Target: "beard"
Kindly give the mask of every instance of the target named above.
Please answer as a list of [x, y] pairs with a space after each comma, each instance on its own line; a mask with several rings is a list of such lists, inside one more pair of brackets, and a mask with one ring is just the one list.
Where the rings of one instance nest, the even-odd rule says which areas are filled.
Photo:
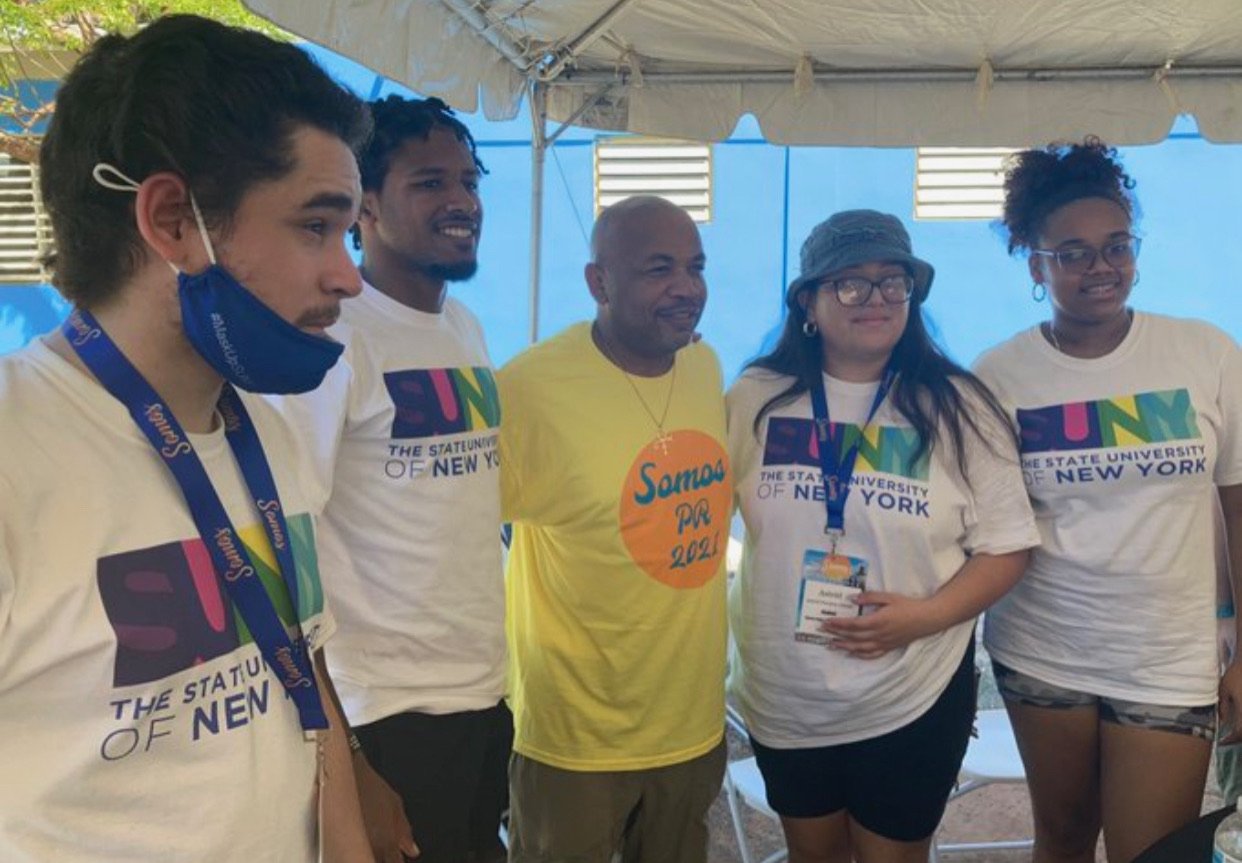
[[478, 266], [478, 258], [450, 263], [435, 263], [427, 265], [422, 268], [426, 274], [437, 280], [448, 282], [455, 282], [468, 280], [476, 273]]

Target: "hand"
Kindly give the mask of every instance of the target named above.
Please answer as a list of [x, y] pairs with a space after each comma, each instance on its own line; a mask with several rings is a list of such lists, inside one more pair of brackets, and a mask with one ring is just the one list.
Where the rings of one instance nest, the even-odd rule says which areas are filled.
[[858, 617], [828, 619], [821, 624], [822, 629], [835, 637], [829, 646], [844, 651], [857, 658], [873, 659], [905, 646], [915, 640], [933, 634], [943, 628], [932, 613], [927, 601], [893, 593], [874, 591], [863, 591], [852, 599], [859, 606], [877, 608], [875, 612]]
[[400, 797], [392, 788], [370, 765], [365, 757], [360, 753], [354, 756], [353, 763], [367, 837], [378, 863], [404, 863], [405, 857], [418, 857], [419, 850], [413, 839], [411, 829]]
[[1218, 660], [1222, 668], [1227, 668], [1232, 662], [1235, 648], [1236, 632], [1236, 621], [1233, 615], [1223, 617], [1217, 616], [1217, 638]]
[[1229, 734], [1218, 742], [1224, 745], [1242, 742], [1242, 663], [1234, 662], [1226, 670], [1219, 683], [1219, 692], [1218, 715], [1222, 727], [1231, 727]]

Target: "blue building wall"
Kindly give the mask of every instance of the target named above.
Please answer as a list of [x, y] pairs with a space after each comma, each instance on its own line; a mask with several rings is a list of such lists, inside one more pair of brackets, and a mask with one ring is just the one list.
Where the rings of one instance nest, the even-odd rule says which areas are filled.
[[[814, 225], [839, 209], [869, 207], [894, 213], [907, 222], [916, 252], [933, 263], [938, 272], [927, 310], [952, 355], [967, 364], [988, 346], [1046, 316], [1047, 307], [1032, 302], [1025, 260], [1009, 258], [996, 226], [982, 221], [929, 222], [912, 219], [916, 153], [910, 149], [782, 148], [760, 142], [754, 121], [746, 120], [731, 140], [714, 147], [714, 220], [701, 228], [708, 259], [709, 303], [701, 330], [717, 348], [729, 377], [757, 352], [765, 335], [779, 323], [784, 286], [797, 274], [799, 245]], [[1152, 311], [1207, 318], [1242, 339], [1242, 303], [1229, 275], [1242, 267], [1242, 245], [1234, 240], [1238, 225], [1235, 203], [1242, 191], [1242, 147], [1208, 144], [1186, 122], [1174, 137], [1157, 146], [1123, 149], [1126, 166], [1137, 179], [1144, 244], [1134, 305]], [[498, 362], [524, 347], [529, 321], [527, 309], [529, 146], [500, 145], [487, 124], [466, 118], [481, 140], [482, 153], [491, 172], [482, 184], [486, 216], [479, 273], [472, 282], [452, 288], [482, 317]], [[540, 332], [547, 335], [594, 312], [580, 271], [588, 256], [586, 235], [592, 218], [593, 135], [562, 140], [551, 152], [547, 168]]]
[[[700, 328], [719, 353], [730, 379], [779, 322], [783, 287], [797, 272], [799, 243], [815, 224], [839, 208], [870, 207], [898, 214], [910, 228], [916, 253], [932, 262], [938, 271], [927, 309], [951, 354], [967, 364], [985, 348], [1047, 315], [1047, 308], [1032, 302], [1025, 261], [1007, 257], [1001, 237], [988, 222], [917, 222], [912, 219], [915, 160], [913, 149], [785, 148], [764, 144], [754, 121], [746, 117], [730, 140], [715, 146], [713, 221], [700, 227], [708, 257], [709, 304]], [[1242, 340], [1242, 302], [1233, 281], [1242, 264], [1235, 203], [1242, 193], [1242, 147], [1205, 143], [1187, 120], [1163, 144], [1122, 150], [1126, 165], [1137, 180], [1144, 243], [1134, 304], [1143, 309], [1211, 320]], [[494, 360], [500, 364], [525, 346], [529, 329], [527, 286], [529, 261], [530, 125], [525, 116], [502, 124], [465, 114], [490, 173], [482, 183], [485, 217], [478, 276], [450, 290], [475, 310], [484, 324]], [[545, 336], [594, 313], [582, 276], [593, 212], [593, 131], [571, 128], [552, 147], [547, 161], [540, 331]], [[0, 288], [0, 354], [53, 326], [66, 310], [50, 288]], [[309, 48], [335, 75], [366, 98], [403, 91], [358, 65], [317, 48]]]

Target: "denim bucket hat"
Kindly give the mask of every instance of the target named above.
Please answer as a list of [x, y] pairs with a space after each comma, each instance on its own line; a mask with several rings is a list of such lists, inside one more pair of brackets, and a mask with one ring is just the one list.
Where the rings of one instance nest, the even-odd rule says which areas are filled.
[[786, 301], [792, 308], [798, 294], [826, 276], [847, 268], [874, 261], [893, 261], [908, 268], [914, 280], [914, 296], [920, 302], [926, 299], [934, 276], [934, 267], [913, 255], [910, 238], [898, 217], [872, 210], [850, 210], [837, 213], [815, 227], [801, 248], [801, 273], [789, 286]]

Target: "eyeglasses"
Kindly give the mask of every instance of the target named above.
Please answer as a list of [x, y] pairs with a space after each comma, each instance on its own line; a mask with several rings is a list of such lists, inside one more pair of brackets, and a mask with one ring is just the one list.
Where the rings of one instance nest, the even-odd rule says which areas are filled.
[[825, 280], [820, 283], [820, 287], [831, 287], [840, 303], [845, 306], [861, 306], [869, 301], [875, 289], [879, 289], [881, 297], [886, 304], [894, 305], [906, 303], [912, 294], [915, 281], [910, 275], [888, 275], [875, 282], [862, 277], [850, 277], [834, 280]]
[[1032, 249], [1031, 254], [1052, 258], [1060, 270], [1068, 274], [1081, 275], [1091, 270], [1098, 257], [1102, 257], [1106, 264], [1117, 270], [1126, 269], [1133, 266], [1138, 256], [1142, 241], [1136, 237], [1128, 237], [1110, 242], [1098, 249], [1088, 246], [1074, 246], [1056, 250]]

